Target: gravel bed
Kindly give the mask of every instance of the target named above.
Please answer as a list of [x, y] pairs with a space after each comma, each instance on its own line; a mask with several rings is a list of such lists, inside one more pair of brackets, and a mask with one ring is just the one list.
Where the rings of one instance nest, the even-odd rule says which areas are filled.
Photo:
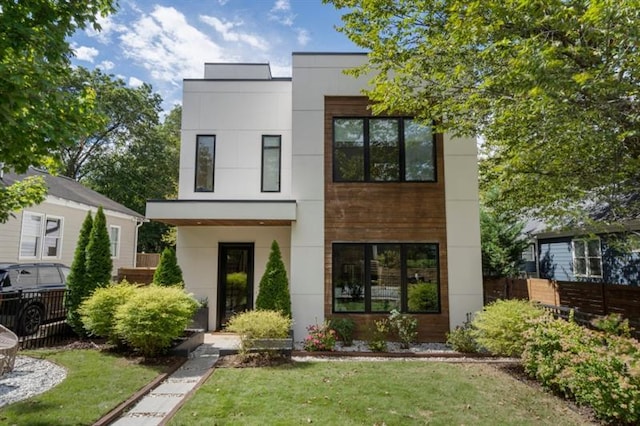
[[23, 356], [17, 356], [15, 362], [15, 366], [14, 370], [0, 377], [0, 407], [12, 403], [40, 394], [50, 389], [63, 381], [67, 374], [65, 369], [49, 361]]

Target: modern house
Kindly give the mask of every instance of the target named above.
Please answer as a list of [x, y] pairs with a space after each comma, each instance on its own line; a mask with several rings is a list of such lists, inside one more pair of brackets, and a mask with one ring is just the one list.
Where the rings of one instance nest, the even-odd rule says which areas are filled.
[[273, 239], [279, 243], [289, 278], [296, 340], [306, 336], [306, 327], [332, 317], [349, 317], [356, 321], [360, 337], [373, 320], [387, 316], [392, 308], [418, 316], [420, 341], [444, 341], [446, 332], [465, 321], [466, 314], [482, 309], [482, 289], [476, 139], [458, 139], [433, 132], [432, 126], [420, 124], [409, 115], [372, 116], [368, 99], [361, 94], [368, 80], [345, 75], [343, 71], [366, 62], [366, 54], [293, 53], [291, 78], [273, 78], [268, 64], [205, 64], [204, 79], [184, 80], [179, 192], [178, 199], [148, 201], [146, 217], [178, 226], [177, 253], [188, 291], [209, 300], [211, 329], [221, 329], [232, 313], [252, 309]]
[[108, 231], [110, 236], [113, 265], [112, 275], [116, 275], [119, 267], [134, 267], [137, 248], [137, 235], [138, 227], [144, 220], [143, 216], [69, 178], [51, 175], [43, 171], [31, 168], [24, 174], [5, 173], [0, 179], [0, 184], [7, 186], [28, 176], [42, 176], [48, 189], [48, 194], [43, 202], [14, 213], [6, 223], [0, 224], [0, 260], [4, 262], [54, 262], [68, 265], [72, 264], [77, 241], [81, 227], [88, 211], [95, 213], [101, 205], [106, 216]]

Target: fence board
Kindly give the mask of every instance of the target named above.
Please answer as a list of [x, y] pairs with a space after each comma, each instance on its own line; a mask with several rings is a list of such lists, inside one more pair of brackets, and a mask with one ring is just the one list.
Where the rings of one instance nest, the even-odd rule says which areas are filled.
[[150, 284], [153, 280], [154, 273], [156, 268], [118, 268], [118, 276], [117, 280], [119, 282], [125, 279], [131, 283], [146, 284]]
[[578, 282], [567, 282], [563, 281], [558, 283], [558, 289], [560, 305], [599, 315], [606, 315], [605, 309], [603, 303], [603, 297], [602, 284], [598, 283]]
[[145, 268], [152, 268], [157, 267], [160, 258], [160, 254], [156, 253], [136, 253], [136, 267]]

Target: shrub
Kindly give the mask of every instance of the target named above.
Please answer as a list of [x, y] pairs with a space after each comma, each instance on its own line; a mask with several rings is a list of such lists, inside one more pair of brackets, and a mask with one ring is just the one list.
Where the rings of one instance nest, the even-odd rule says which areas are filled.
[[163, 287], [155, 285], [138, 288], [128, 301], [116, 309], [115, 317], [116, 321], [115, 332], [132, 347], [140, 352], [145, 356], [156, 356], [171, 346], [172, 341], [179, 337], [191, 320], [199, 305], [197, 301], [178, 287]]
[[387, 337], [389, 330], [389, 321], [385, 318], [380, 320], [375, 320], [370, 330], [371, 337], [368, 343], [368, 347], [375, 352], [383, 352], [387, 350]]
[[108, 285], [111, 279], [111, 274], [113, 266], [111, 255], [111, 243], [107, 228], [105, 215], [100, 205], [95, 217], [86, 250], [86, 262], [87, 284], [89, 287], [89, 294], [93, 293], [96, 288]]
[[112, 343], [119, 343], [120, 339], [115, 331], [115, 313], [118, 307], [122, 305], [133, 296], [137, 287], [125, 281], [121, 283], [111, 283], [109, 286], [97, 289], [90, 297], [83, 302], [79, 310], [84, 328], [89, 332], [95, 335], [106, 338]]
[[226, 328], [229, 331], [237, 333], [241, 336], [242, 351], [246, 351], [250, 346], [252, 341], [256, 339], [279, 339], [288, 337], [292, 324], [292, 320], [279, 311], [267, 310], [256, 310], [254, 311], [247, 311], [233, 316], [228, 322]]
[[182, 285], [183, 281], [182, 271], [177, 262], [175, 251], [171, 248], [168, 247], [163, 250], [157, 267], [154, 273], [153, 280], [155, 284], [168, 286], [177, 285]]
[[352, 319], [348, 318], [332, 318], [329, 322], [329, 326], [336, 332], [337, 336], [342, 342], [344, 346], [351, 346], [353, 342], [353, 335], [355, 328], [355, 323]]
[[473, 327], [471, 334], [478, 344], [494, 354], [509, 356], [520, 356], [524, 348], [524, 338], [523, 333], [529, 326], [529, 322], [544, 315], [545, 311], [538, 306], [527, 301], [517, 300], [498, 300], [486, 306], [484, 310], [478, 313], [473, 321]]
[[632, 327], [630, 327], [628, 319], [624, 319], [621, 315], [617, 313], [613, 313], [606, 316], [594, 319], [591, 323], [597, 329], [609, 334], [614, 335], [626, 337], [631, 337]]
[[78, 335], [84, 335], [85, 331], [78, 310], [81, 304], [90, 294], [90, 290], [87, 281], [88, 278], [86, 268], [86, 250], [93, 225], [93, 219], [89, 211], [82, 225], [78, 239], [70, 272], [67, 281], [68, 295], [65, 301], [67, 309], [67, 322]]
[[454, 351], [465, 353], [474, 353], [478, 352], [478, 346], [472, 334], [472, 324], [467, 320], [462, 326], [458, 326], [453, 330], [447, 334], [447, 344], [449, 344]]
[[271, 246], [271, 250], [264, 274], [261, 279], [259, 286], [259, 292], [256, 301], [256, 308], [262, 310], [273, 310], [282, 312], [287, 317], [291, 318], [291, 304], [288, 281], [284, 264], [282, 260], [278, 243], [274, 240]]
[[390, 331], [393, 331], [398, 337], [401, 343], [401, 347], [405, 349], [409, 348], [411, 343], [415, 342], [417, 338], [417, 330], [418, 322], [416, 318], [410, 315], [402, 314], [395, 309], [391, 311], [388, 319]]
[[336, 343], [336, 332], [330, 327], [328, 322], [325, 321], [322, 325], [312, 325], [307, 328], [309, 335], [304, 339], [303, 346], [306, 351], [333, 351]]
[[410, 312], [434, 312], [438, 311], [438, 289], [436, 283], [431, 283], [419, 282], [416, 284], [410, 284], [408, 288], [408, 307]]

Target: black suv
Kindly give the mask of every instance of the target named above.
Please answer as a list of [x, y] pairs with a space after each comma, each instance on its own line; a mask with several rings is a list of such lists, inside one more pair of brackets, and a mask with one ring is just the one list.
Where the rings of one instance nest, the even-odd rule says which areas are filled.
[[70, 271], [67, 266], [56, 263], [0, 263], [0, 322], [20, 335], [30, 335], [36, 333], [42, 324], [58, 320], [64, 320], [66, 315], [64, 301], [66, 286], [66, 279]]

